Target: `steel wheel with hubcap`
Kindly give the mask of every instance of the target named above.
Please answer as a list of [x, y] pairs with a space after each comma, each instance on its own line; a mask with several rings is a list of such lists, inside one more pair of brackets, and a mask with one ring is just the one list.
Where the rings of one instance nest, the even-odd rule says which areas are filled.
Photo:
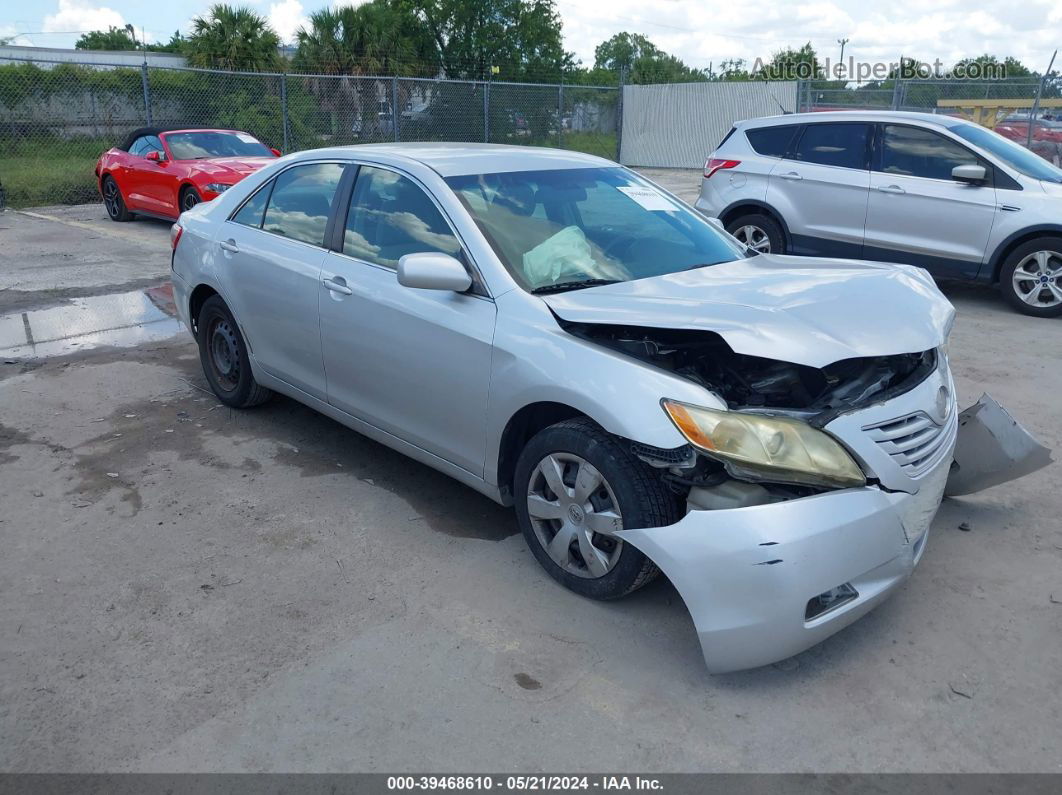
[[623, 542], [613, 534], [623, 528], [622, 519], [615, 496], [600, 472], [580, 456], [566, 453], [552, 453], [541, 460], [535, 469], [526, 498], [528, 514], [538, 540], [557, 565], [577, 577], [602, 577], [614, 568], [622, 551]]
[[1008, 256], [1000, 275], [1001, 285], [1009, 302], [1020, 311], [1033, 316], [1048, 317], [1062, 315], [1062, 238], [1040, 238], [1021, 245]]
[[629, 447], [588, 419], [579, 418], [562, 421], [540, 431], [526, 443], [516, 463], [513, 485], [517, 518], [526, 540], [536, 559], [553, 578], [575, 592], [596, 599], [615, 599], [640, 588], [655, 577], [659, 569], [636, 548], [616, 535], [626, 527], [638, 528], [668, 525], [677, 521], [683, 514], [677, 498], [660, 478], [659, 473], [632, 454]]

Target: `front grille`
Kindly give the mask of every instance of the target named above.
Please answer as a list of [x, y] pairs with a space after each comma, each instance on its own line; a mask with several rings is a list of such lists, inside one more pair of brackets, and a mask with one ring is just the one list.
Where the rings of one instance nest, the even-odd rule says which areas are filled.
[[862, 428], [874, 442], [895, 461], [910, 478], [918, 478], [933, 468], [945, 454], [957, 430], [954, 403], [944, 424], [938, 424], [924, 412], [918, 411], [902, 417]]

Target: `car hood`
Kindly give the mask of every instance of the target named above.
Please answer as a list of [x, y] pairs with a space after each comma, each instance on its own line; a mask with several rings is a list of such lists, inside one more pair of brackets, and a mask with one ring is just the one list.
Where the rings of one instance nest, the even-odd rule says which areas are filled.
[[954, 317], [954, 309], [925, 271], [913, 266], [841, 260], [827, 260], [765, 254], [745, 259], [662, 276], [541, 296], [556, 315], [565, 321], [660, 328], [707, 330], [719, 333], [735, 352], [816, 367], [850, 358], [920, 352], [943, 344]]
[[276, 158], [268, 157], [221, 157], [194, 161], [196, 170], [208, 176], [217, 178], [230, 177], [239, 180], [273, 162]]

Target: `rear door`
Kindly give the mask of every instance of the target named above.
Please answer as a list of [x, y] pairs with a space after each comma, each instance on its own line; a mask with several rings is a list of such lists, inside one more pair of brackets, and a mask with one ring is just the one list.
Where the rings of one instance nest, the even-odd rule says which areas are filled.
[[285, 170], [251, 196], [223, 226], [217, 241], [221, 255], [217, 260], [226, 299], [231, 301], [252, 354], [264, 371], [323, 401], [326, 396], [318, 317], [318, 305], [325, 238], [344, 165], [333, 162], [298, 164]]
[[475, 283], [469, 292], [407, 288], [398, 283], [396, 268], [401, 255], [437, 251], [469, 261], [451, 225], [423, 186], [409, 176], [387, 168], [363, 165], [359, 170], [342, 229], [323, 265], [320, 305], [320, 324], [329, 403], [345, 412], [481, 477], [483, 473], [487, 402], [496, 311], [494, 301]]
[[864, 122], [825, 122], [808, 124], [798, 134], [785, 158], [779, 161], [771, 171], [766, 201], [782, 215], [790, 232], [790, 252], [796, 254], [861, 258], [870, 181], [869, 153], [872, 125]]
[[[940, 276], [975, 277], [983, 260], [997, 210], [996, 190], [991, 183], [993, 166], [957, 142], [933, 130], [905, 124], [881, 124], [874, 158], [866, 227], [865, 258], [919, 265]], [[953, 167], [965, 164], [983, 165], [989, 178], [984, 185], [964, 184], [951, 179]]]

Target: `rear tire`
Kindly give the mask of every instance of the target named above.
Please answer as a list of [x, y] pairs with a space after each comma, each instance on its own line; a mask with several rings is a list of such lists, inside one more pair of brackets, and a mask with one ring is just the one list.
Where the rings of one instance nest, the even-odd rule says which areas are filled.
[[726, 225], [726, 230], [749, 248], [759, 253], [785, 254], [785, 237], [782, 228], [773, 218], [761, 213], [750, 213], [739, 216]]
[[[682, 513], [678, 499], [661, 480], [658, 473], [632, 454], [619, 440], [589, 420], [584, 418], [564, 421], [542, 430], [527, 443], [517, 462], [514, 483], [515, 506], [518, 523], [535, 558], [552, 577], [570, 590], [587, 597], [602, 600], [617, 599], [643, 586], [656, 577], [660, 570], [636, 548], [614, 536], [615, 530], [670, 525], [680, 520]], [[556, 492], [546, 480], [553, 480]]]
[[114, 178], [106, 174], [101, 181], [101, 191], [109, 218], [116, 222], [126, 222], [132, 220], [134, 216], [127, 208], [119, 188]]
[[1056, 317], [1062, 315], [1062, 238], [1045, 236], [1021, 244], [1006, 257], [1000, 272], [1000, 286], [1006, 300], [1021, 313], [1036, 317]]
[[215, 294], [203, 303], [196, 325], [201, 362], [207, 382], [221, 402], [233, 408], [248, 408], [263, 404], [272, 397], [273, 392], [257, 383], [251, 370], [248, 353], [238, 325], [224, 301]]

